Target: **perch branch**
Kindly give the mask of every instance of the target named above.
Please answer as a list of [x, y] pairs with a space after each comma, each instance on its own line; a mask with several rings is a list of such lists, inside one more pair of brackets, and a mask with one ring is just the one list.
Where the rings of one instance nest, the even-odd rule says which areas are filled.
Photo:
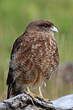
[[18, 95], [12, 98], [5, 100], [4, 101], [0, 103], [0, 110], [73, 110], [73, 94], [65, 96], [62, 97], [56, 100], [51, 101], [51, 104], [50, 104], [46, 102], [42, 99], [38, 98], [38, 97], [34, 99], [34, 98], [27, 94], [23, 93], [23, 94]]

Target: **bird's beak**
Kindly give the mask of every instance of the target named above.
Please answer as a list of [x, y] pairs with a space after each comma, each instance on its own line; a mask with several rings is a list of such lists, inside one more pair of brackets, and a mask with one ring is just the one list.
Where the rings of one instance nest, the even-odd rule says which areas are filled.
[[58, 32], [58, 29], [54, 26], [52, 26], [51, 29], [51, 31], [56, 32]]

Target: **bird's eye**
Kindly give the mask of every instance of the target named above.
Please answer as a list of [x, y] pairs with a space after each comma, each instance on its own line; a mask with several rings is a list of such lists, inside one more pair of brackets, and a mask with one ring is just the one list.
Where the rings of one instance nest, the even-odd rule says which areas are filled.
[[48, 24], [46, 24], [42, 25], [46, 28], [48, 27]]
[[46, 27], [44, 28], [50, 27], [50, 24], [41, 24], [38, 26], [42, 27]]

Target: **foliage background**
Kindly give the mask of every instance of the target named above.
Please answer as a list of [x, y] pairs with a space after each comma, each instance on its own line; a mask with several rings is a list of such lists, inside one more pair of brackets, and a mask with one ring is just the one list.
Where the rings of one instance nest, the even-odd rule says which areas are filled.
[[60, 32], [56, 35], [55, 35], [56, 37], [59, 49], [60, 59], [60, 63], [68, 62], [69, 61], [73, 61], [73, 0], [14, 0], [0, 0], [0, 98], [1, 100], [6, 97], [6, 79], [8, 71], [9, 60], [10, 58], [10, 54], [13, 43], [17, 37], [21, 35], [24, 31], [27, 24], [31, 21], [37, 19], [47, 19], [53, 21], [56, 26], [58, 27], [59, 31]]

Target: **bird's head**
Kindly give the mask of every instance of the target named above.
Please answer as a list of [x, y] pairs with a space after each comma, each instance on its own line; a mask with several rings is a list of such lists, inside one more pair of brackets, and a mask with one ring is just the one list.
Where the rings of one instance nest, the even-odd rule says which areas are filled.
[[40, 32], [38, 31], [43, 32], [50, 32], [55, 33], [53, 32], [58, 32], [57, 28], [56, 28], [52, 22], [47, 20], [37, 20], [35, 21], [31, 21], [33, 22], [29, 23], [26, 29], [27, 32], [32, 31], [30, 32], [35, 31], [37, 31]]

